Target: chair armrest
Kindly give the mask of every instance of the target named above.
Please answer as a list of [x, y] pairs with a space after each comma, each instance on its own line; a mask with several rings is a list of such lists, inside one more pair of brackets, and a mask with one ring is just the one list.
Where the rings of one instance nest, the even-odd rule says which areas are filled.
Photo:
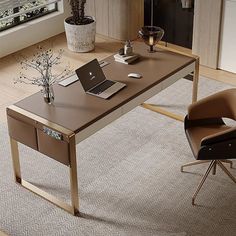
[[203, 119], [214, 118], [219, 118], [223, 117], [228, 118], [235, 119], [236, 115], [236, 109], [234, 105], [236, 101], [236, 89], [229, 89], [212, 95], [200, 100], [197, 102], [189, 106], [188, 111], [188, 119], [191, 120]]
[[231, 139], [236, 139], [236, 127], [231, 127], [233, 128], [230, 128], [224, 131], [222, 131], [212, 135], [209, 135], [205, 137], [201, 140], [201, 146], [210, 145], [221, 142]]

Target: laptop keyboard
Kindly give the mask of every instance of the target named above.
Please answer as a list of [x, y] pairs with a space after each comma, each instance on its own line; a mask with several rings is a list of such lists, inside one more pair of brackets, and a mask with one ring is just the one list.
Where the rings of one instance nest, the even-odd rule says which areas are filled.
[[91, 90], [88, 92], [95, 94], [99, 94], [101, 93], [110, 87], [114, 84], [115, 84], [115, 82], [110, 80], [107, 80], [103, 82], [103, 83]]

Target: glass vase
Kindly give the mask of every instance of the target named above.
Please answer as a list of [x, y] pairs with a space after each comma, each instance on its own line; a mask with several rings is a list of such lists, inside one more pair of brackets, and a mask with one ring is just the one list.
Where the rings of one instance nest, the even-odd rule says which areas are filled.
[[43, 92], [44, 101], [48, 104], [52, 104], [54, 100], [54, 93], [53, 86], [51, 85], [46, 85], [43, 87], [42, 94]]
[[149, 52], [155, 52], [154, 47], [162, 38], [164, 35], [164, 30], [162, 28], [155, 26], [144, 26], [139, 32], [139, 36], [142, 38], [146, 45], [148, 45], [150, 47]]

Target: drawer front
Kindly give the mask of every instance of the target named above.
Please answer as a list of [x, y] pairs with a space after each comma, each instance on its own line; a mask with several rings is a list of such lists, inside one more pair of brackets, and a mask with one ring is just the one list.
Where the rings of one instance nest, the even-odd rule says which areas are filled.
[[17, 141], [36, 150], [38, 149], [37, 146], [37, 138], [36, 131], [35, 127], [29, 124], [27, 124], [8, 115], [7, 117], [8, 123], [8, 128], [10, 137], [11, 137]]
[[69, 165], [70, 161], [69, 154], [69, 143], [66, 142], [61, 140], [56, 139], [50, 136], [42, 131], [38, 129], [37, 128], [38, 146], [38, 151], [66, 165]]

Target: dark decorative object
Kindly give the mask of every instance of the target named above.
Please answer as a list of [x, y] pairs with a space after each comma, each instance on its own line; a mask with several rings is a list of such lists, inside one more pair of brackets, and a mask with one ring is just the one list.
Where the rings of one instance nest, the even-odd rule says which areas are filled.
[[86, 17], [85, 14], [85, 8], [86, 0], [69, 0], [70, 6], [71, 4], [72, 17], [68, 19], [68, 23], [76, 25], [83, 25], [92, 23], [94, 20], [90, 17]]
[[164, 35], [164, 31], [162, 28], [155, 26], [153, 26], [154, 14], [154, 2], [155, 1], [151, 0], [151, 26], [145, 26], [139, 31], [139, 35], [150, 48], [149, 52], [151, 53], [155, 52], [154, 47], [162, 38]]
[[149, 46], [150, 48], [149, 52], [153, 53], [154, 51], [155, 53], [154, 47], [162, 38], [164, 35], [164, 30], [162, 28], [155, 26], [144, 26], [139, 32], [140, 37], [144, 40], [145, 44]]
[[[55, 67], [61, 63], [61, 58], [64, 51], [60, 49], [56, 54], [52, 49], [45, 49], [39, 46], [38, 51], [34, 54], [32, 58], [28, 58], [22, 55], [19, 56], [19, 60], [21, 65], [21, 69], [27, 71], [31, 71], [30, 75], [27, 75], [21, 71], [19, 77], [15, 79], [14, 83], [20, 83], [36, 85], [42, 87], [41, 91], [43, 95], [45, 102], [49, 104], [53, 103], [54, 97], [53, 84], [62, 80], [71, 74], [68, 65], [66, 68], [59, 72], [55, 72]], [[34, 70], [37, 72], [38, 76], [32, 76]]]
[[120, 55], [124, 55], [124, 48], [123, 48], [119, 49], [118, 55], [119, 54]]

